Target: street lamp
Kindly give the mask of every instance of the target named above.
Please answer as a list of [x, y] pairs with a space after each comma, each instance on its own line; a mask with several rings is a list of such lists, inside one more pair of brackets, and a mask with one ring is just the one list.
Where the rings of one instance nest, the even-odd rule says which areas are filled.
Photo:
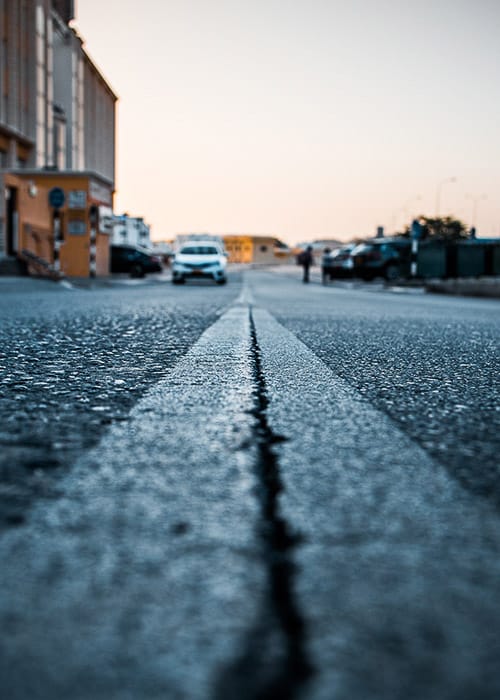
[[471, 224], [471, 228], [475, 228], [476, 224], [476, 219], [478, 204], [479, 201], [486, 200], [487, 196], [484, 194], [478, 196], [474, 196], [466, 193], [466, 199], [471, 199], [473, 203], [472, 208]]
[[438, 183], [436, 193], [436, 209], [435, 207], [436, 214], [436, 218], [439, 218], [440, 211], [440, 207], [441, 191], [444, 184], [451, 183], [455, 183], [458, 179], [455, 177], [451, 177], [445, 179]]

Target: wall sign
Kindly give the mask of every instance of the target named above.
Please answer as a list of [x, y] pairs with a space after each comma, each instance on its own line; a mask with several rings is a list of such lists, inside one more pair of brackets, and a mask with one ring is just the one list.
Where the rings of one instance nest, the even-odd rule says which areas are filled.
[[111, 235], [113, 232], [113, 213], [111, 207], [101, 205], [99, 208], [99, 233], [104, 234]]
[[68, 220], [68, 235], [85, 235], [87, 232], [87, 226], [85, 220]]
[[103, 204], [111, 205], [112, 201], [112, 196], [110, 187], [102, 185], [94, 180], [90, 180], [89, 187], [89, 193], [91, 198]]
[[71, 190], [68, 194], [68, 207], [71, 209], [86, 209], [87, 203], [87, 194], [85, 190]]

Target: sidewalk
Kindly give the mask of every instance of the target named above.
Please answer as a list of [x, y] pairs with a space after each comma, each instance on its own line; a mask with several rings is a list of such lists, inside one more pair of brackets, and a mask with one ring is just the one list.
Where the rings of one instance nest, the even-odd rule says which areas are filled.
[[500, 277], [494, 277], [470, 278], [465, 278], [442, 280], [431, 280], [425, 281], [425, 291], [432, 293], [479, 297], [500, 299]]
[[[447, 294], [488, 298], [500, 298], [500, 276], [488, 277], [448, 279], [404, 279], [389, 283], [380, 278], [368, 283], [360, 279], [328, 280], [327, 286], [344, 289], [361, 289], [375, 291], [388, 291], [398, 293], [426, 293]], [[302, 281], [302, 267], [294, 265], [276, 265], [265, 267], [269, 272], [283, 274], [294, 278], [298, 281]], [[310, 279], [311, 283], [321, 284], [321, 270], [319, 266], [313, 266], [310, 270]]]
[[107, 276], [92, 278], [66, 278], [56, 281], [44, 277], [26, 276], [0, 276], [0, 293], [24, 292], [49, 291], [84, 289], [88, 290], [129, 286], [141, 286], [171, 283], [171, 273], [169, 269], [159, 273], [150, 273], [141, 278], [132, 278], [127, 274], [115, 274]]

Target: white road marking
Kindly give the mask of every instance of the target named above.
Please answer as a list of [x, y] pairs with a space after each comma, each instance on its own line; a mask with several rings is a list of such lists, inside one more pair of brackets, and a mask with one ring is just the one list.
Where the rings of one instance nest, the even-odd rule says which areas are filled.
[[[283, 517], [293, 523], [304, 539], [295, 556], [301, 574], [297, 578], [297, 595], [308, 626], [311, 654], [319, 671], [307, 693], [308, 700], [346, 699], [366, 697], [366, 679], [376, 678], [377, 697], [405, 697], [404, 679], [420, 677], [425, 688], [414, 696], [437, 700], [443, 697], [459, 697], [464, 686], [473, 683], [489, 644], [471, 645], [470, 640], [483, 638], [486, 619], [491, 630], [500, 630], [498, 591], [500, 584], [500, 522], [492, 504], [463, 490], [453, 478], [384, 414], [375, 409], [262, 308], [253, 311], [269, 400], [267, 416], [271, 430], [289, 439], [276, 446], [284, 489], [280, 498]], [[458, 663], [466, 647], [468, 660]], [[425, 686], [426, 678], [432, 678], [432, 689]]]
[[29, 514], [26, 526], [6, 532], [0, 541], [0, 623], [16, 617], [16, 634], [4, 634], [0, 643], [0, 689], [10, 682], [16, 685], [18, 696], [37, 697], [34, 686], [45, 690], [45, 697], [99, 698], [120, 697], [184, 697], [206, 699], [223, 664], [233, 658], [242, 637], [258, 618], [265, 594], [266, 574], [262, 566], [257, 524], [260, 514], [255, 492], [255, 450], [251, 443], [253, 392], [248, 309], [237, 305], [209, 328], [192, 348], [133, 409], [127, 422], [111, 426], [97, 447], [81, 458], [59, 485], [62, 495], [55, 501], [40, 501]]
[[[97, 447], [81, 458], [61, 484], [61, 498], [35, 506], [25, 527], [7, 532], [0, 542], [0, 615], [4, 623], [15, 619], [15, 634], [4, 634], [1, 644], [0, 678], [7, 679], [17, 673], [18, 690], [31, 697], [43, 683], [56, 696], [85, 697], [85, 687], [75, 684], [76, 678], [93, 680], [93, 697], [106, 697], [107, 684], [137, 696], [207, 698], [221, 666], [236, 655], [241, 637], [253, 624], [265, 594], [256, 527], [259, 519], [252, 438], [253, 379], [250, 366], [248, 305], [254, 301], [246, 288], [232, 307], [208, 329], [180, 362], [135, 406], [128, 422], [112, 426]], [[437, 684], [465, 650], [469, 661], [453, 674], [457, 696], [484, 647], [471, 648], [470, 640], [482, 638], [486, 622], [500, 629], [497, 593], [499, 580], [498, 517], [487, 504], [468, 495], [387, 417], [368, 404], [264, 309], [252, 308], [269, 401], [267, 421], [274, 432], [289, 438], [276, 446], [284, 488], [280, 501], [283, 514], [306, 538], [296, 551], [297, 593], [307, 620], [311, 651], [319, 672], [307, 699], [356, 697], [356, 682], [383, 670], [390, 697], [405, 697], [393, 686], [416, 657]], [[446, 639], [439, 649], [425, 650], [426, 638], [434, 629]], [[384, 634], [402, 644], [403, 654], [393, 654]], [[480, 596], [474, 598], [476, 570], [482, 571]]]

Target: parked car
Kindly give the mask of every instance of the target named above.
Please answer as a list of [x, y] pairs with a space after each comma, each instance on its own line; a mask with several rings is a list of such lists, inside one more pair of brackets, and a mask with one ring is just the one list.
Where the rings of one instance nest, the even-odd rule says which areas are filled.
[[323, 277], [333, 279], [348, 278], [352, 276], [353, 261], [350, 254], [355, 247], [355, 244], [349, 244], [334, 250], [328, 254], [323, 256], [322, 261], [322, 265]]
[[225, 284], [227, 280], [226, 272], [227, 258], [223, 250], [213, 243], [200, 241], [197, 242], [193, 241], [183, 245], [175, 255], [173, 260], [172, 269], [172, 282], [175, 284], [183, 284], [188, 279], [212, 279], [218, 284]]
[[376, 239], [359, 244], [351, 251], [352, 267], [353, 275], [368, 281], [380, 276], [390, 281], [410, 275], [411, 253], [411, 243], [410, 239], [400, 238], [387, 239]]
[[147, 273], [156, 272], [160, 272], [162, 268], [161, 260], [159, 256], [153, 254], [145, 248], [129, 245], [112, 245], [110, 253], [110, 268], [112, 273], [128, 273], [133, 277], [141, 278]]

